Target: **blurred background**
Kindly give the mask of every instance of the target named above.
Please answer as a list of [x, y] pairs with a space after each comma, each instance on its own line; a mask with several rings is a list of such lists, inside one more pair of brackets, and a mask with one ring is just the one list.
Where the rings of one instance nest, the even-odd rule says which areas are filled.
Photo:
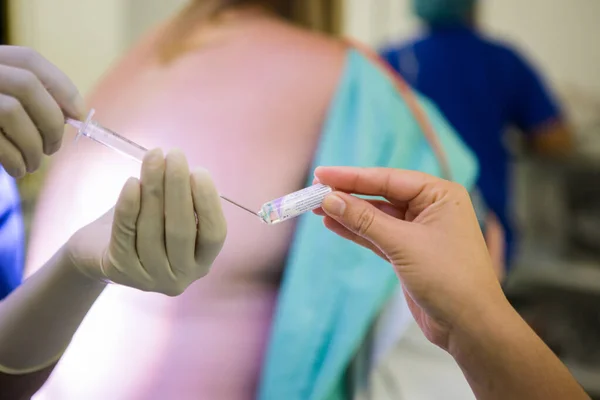
[[[507, 292], [516, 307], [562, 359], [591, 394], [600, 397], [600, 75], [597, 71], [600, 64], [600, 46], [596, 43], [600, 35], [600, 0], [488, 0], [482, 3], [481, 28], [497, 37], [508, 39], [542, 72], [561, 101], [576, 135], [576, 155], [567, 161], [547, 161], [529, 157], [515, 145], [513, 208], [514, 219], [521, 232], [518, 254], [506, 285]], [[103, 73], [151, 27], [173, 15], [185, 4], [184, 0], [3, 0], [2, 5], [2, 42], [32, 47], [37, 50], [69, 75], [84, 95], [90, 92]], [[331, 28], [338, 33], [355, 38], [375, 47], [413, 37], [419, 26], [409, 11], [408, 0], [340, 0], [331, 11], [337, 24]], [[29, 221], [44, 171], [20, 181], [24, 210]], [[314, 0], [314, 4], [326, 3], [330, 0]]]

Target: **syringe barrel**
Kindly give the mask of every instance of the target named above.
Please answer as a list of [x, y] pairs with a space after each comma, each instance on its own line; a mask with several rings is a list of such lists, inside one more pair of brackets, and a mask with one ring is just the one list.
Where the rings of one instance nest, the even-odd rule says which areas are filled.
[[120, 135], [102, 126], [94, 121], [90, 121], [85, 127], [81, 134], [91, 139], [123, 154], [139, 162], [142, 162], [147, 149]]
[[309, 211], [319, 208], [326, 196], [333, 191], [331, 187], [321, 184], [316, 184], [296, 192], [287, 195], [264, 204], [258, 213], [264, 223], [271, 224], [275, 224], [298, 216]]

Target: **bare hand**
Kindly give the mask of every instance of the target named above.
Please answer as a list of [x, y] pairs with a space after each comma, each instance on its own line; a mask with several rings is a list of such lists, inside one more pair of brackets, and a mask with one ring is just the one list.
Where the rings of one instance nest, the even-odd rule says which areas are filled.
[[[484, 240], [467, 191], [460, 185], [433, 177], [423, 173], [379, 168], [370, 169], [350, 168], [322, 168], [317, 169], [315, 176], [322, 183], [334, 187], [337, 191], [327, 197], [317, 214], [324, 215], [326, 227], [339, 235], [371, 250], [392, 264], [400, 279], [411, 311], [421, 329], [430, 341], [447, 350], [454, 325], [468, 322], [497, 303], [506, 301], [494, 272]], [[360, 199], [347, 193], [384, 197], [387, 201]]]

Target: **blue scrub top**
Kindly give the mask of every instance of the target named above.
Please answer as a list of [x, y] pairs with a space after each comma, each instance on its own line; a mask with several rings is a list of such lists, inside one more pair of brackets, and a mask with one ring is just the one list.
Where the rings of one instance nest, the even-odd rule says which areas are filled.
[[511, 256], [513, 245], [513, 235], [509, 218], [509, 155], [503, 143], [503, 135], [509, 126], [517, 126], [527, 136], [537, 127], [559, 116], [560, 111], [537, 74], [518, 53], [504, 45], [490, 41], [466, 26], [434, 27], [421, 38], [401, 46], [393, 46], [383, 49], [382, 57], [418, 91], [432, 100], [476, 154], [480, 162], [480, 174], [477, 184], [488, 207], [496, 213], [506, 230], [507, 256]]
[[0, 167], [0, 300], [4, 299], [11, 292], [21, 283], [23, 274], [24, 258], [24, 243], [25, 239], [23, 221], [20, 206], [20, 200], [17, 188], [14, 180]]

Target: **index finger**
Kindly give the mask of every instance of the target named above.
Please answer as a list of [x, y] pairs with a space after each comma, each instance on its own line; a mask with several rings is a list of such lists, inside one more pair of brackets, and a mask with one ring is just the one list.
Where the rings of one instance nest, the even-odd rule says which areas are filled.
[[35, 51], [26, 47], [12, 46], [0, 46], [0, 63], [8, 66], [25, 69], [35, 74], [58, 104], [67, 115], [73, 118], [80, 119], [85, 112], [85, 106], [82, 98], [78, 90], [71, 80], [58, 68]]
[[426, 188], [436, 184], [442, 184], [447, 182], [439, 178], [421, 172], [386, 168], [328, 167], [320, 167], [315, 170], [315, 177], [323, 184], [331, 186], [337, 190], [349, 193], [372, 196], [381, 196], [391, 201], [410, 202], [423, 193]]

